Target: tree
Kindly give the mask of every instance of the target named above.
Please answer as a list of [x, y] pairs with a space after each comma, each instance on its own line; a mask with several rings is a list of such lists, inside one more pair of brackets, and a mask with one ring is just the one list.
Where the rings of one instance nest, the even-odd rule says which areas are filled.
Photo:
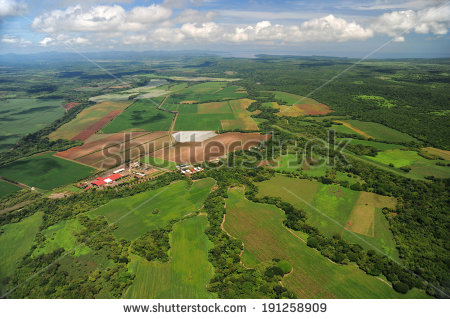
[[405, 294], [409, 291], [409, 289], [408, 285], [402, 282], [398, 281], [396, 282], [394, 282], [393, 285], [394, 290], [395, 290], [400, 293]]

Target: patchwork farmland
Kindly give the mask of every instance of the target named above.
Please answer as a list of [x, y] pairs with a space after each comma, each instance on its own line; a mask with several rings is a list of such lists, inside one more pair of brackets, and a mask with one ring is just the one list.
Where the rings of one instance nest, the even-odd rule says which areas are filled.
[[201, 142], [192, 142], [179, 144], [167, 149], [161, 149], [149, 155], [153, 157], [168, 161], [182, 164], [187, 163], [194, 163], [215, 160], [225, 156], [231, 152], [243, 149], [247, 150], [254, 146], [257, 146], [259, 143], [270, 139], [270, 135], [262, 135], [259, 133], [248, 133], [228, 132], [213, 137]]
[[[28, 113], [30, 126], [38, 122], [40, 129], [49, 123], [39, 120], [40, 113], [62, 112], [50, 126], [23, 139], [9, 152], [2, 154], [0, 172], [0, 253], [0, 291], [12, 290], [11, 298], [397, 298], [444, 297], [435, 287], [447, 293], [446, 237], [449, 165], [448, 139], [424, 128], [423, 122], [435, 115], [430, 123], [438, 129], [448, 112], [442, 109], [443, 98], [438, 93], [445, 84], [440, 70], [446, 64], [433, 61], [433, 70], [418, 76], [424, 79], [439, 75], [431, 91], [421, 97], [415, 85], [409, 92], [402, 87], [409, 85], [414, 68], [403, 69], [394, 60], [389, 82], [378, 77], [383, 71], [376, 62], [362, 61], [338, 81], [306, 98], [309, 89], [348, 63], [341, 60], [336, 68], [323, 57], [308, 58], [260, 56], [239, 65], [235, 58], [203, 57], [174, 57], [166, 59], [157, 56], [129, 63], [102, 60], [98, 62], [118, 78], [110, 79], [88, 66], [85, 70], [58, 70], [56, 79], [44, 74], [33, 83], [50, 80], [42, 88], [56, 91], [40, 91], [33, 94], [8, 89], [0, 93], [2, 98], [18, 108], [16, 112], [0, 109], [0, 120], [7, 125]], [[337, 142], [350, 141], [343, 153], [351, 165], [321, 165], [326, 154], [336, 158], [335, 153], [316, 147], [307, 155], [309, 140], [326, 139], [330, 129], [338, 130]], [[347, 82], [347, 76], [358, 69], [357, 74], [371, 73], [366, 80], [377, 85], [373, 93], [364, 89], [364, 77]], [[19, 137], [10, 126], [10, 131], [0, 136], [0, 147], [10, 148]], [[21, 105], [14, 95], [31, 97], [32, 106]], [[405, 122], [399, 126], [389, 120], [389, 115], [400, 115]], [[24, 281], [28, 274], [42, 268], [41, 276]], [[396, 89], [381, 95], [383, 81]], [[428, 102], [426, 109], [414, 109], [416, 101]], [[407, 120], [417, 124], [418, 133], [408, 129]], [[82, 102], [83, 110], [76, 115], [71, 108]], [[399, 266], [397, 262], [418, 273], [419, 277]], [[407, 117], [410, 109], [418, 118]], [[276, 67], [286, 61], [283, 70]], [[9, 87], [8, 77], [2, 84]]]
[[296, 293], [298, 298], [400, 298], [404, 297], [415, 298], [421, 298], [426, 295], [418, 291], [412, 291], [406, 296], [394, 292], [390, 286], [376, 278], [366, 274], [353, 265], [342, 266], [333, 263], [322, 256], [316, 251], [308, 247], [299, 235], [283, 226], [284, 213], [275, 206], [251, 202], [244, 198], [242, 188], [234, 188], [228, 191], [227, 207], [224, 228], [229, 234], [243, 241], [244, 245], [244, 252], [241, 258], [246, 267], [257, 267], [260, 263], [268, 262], [275, 258], [288, 261], [293, 267], [293, 272], [283, 278], [284, 285]]
[[76, 137], [80, 137], [79, 134], [84, 134], [80, 136], [85, 140], [91, 135], [95, 133], [95, 129], [99, 130], [107, 123], [106, 119], [110, 120], [119, 114], [130, 105], [134, 102], [133, 101], [126, 101], [114, 102], [102, 102], [81, 111], [75, 119], [65, 124], [49, 135], [50, 139], [54, 140], [61, 139], [73, 139]]
[[389, 224], [381, 211], [383, 207], [395, 208], [396, 199], [371, 193], [354, 191], [347, 188], [334, 185], [325, 185], [318, 182], [304, 179], [290, 178], [279, 174], [270, 180], [258, 183], [259, 191], [258, 196], [267, 196], [278, 197], [307, 212], [308, 216], [308, 222], [329, 236], [338, 234], [347, 240], [358, 244], [369, 249], [376, 248], [393, 257], [397, 258], [398, 254], [393, 236], [389, 229]]

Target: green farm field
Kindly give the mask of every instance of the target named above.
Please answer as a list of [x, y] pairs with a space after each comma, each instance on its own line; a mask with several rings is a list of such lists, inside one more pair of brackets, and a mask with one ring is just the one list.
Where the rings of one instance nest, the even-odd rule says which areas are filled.
[[283, 101], [288, 105], [301, 104], [316, 104], [320, 103], [314, 100], [315, 99], [308, 98], [295, 94], [279, 91], [275, 91], [271, 92], [274, 93], [276, 99], [279, 99]]
[[[35, 236], [39, 229], [42, 220], [43, 214], [38, 212], [33, 215], [24, 219], [17, 223], [13, 223], [0, 227], [3, 232], [0, 236], [0, 277], [4, 278], [11, 275], [19, 262], [29, 251], [33, 243]], [[0, 292], [2, 285], [0, 281]]]
[[247, 93], [243, 92], [241, 88], [235, 85], [227, 86], [227, 82], [204, 82], [206, 83], [195, 84], [179, 90], [172, 96], [176, 103], [179, 103], [185, 101], [194, 101], [198, 103], [208, 102], [215, 101], [220, 101], [226, 99], [237, 99], [242, 98], [247, 96]]
[[352, 127], [363, 132], [363, 135], [343, 125], [333, 125], [332, 127], [335, 131], [348, 134], [358, 134], [364, 137], [371, 137], [377, 140], [394, 142], [407, 142], [416, 141], [416, 139], [406, 134], [378, 123], [371, 122], [367, 122], [356, 120], [347, 120], [341, 121], [348, 124]]
[[18, 186], [2, 180], [0, 180], [0, 197], [2, 197], [10, 194], [20, 190], [21, 188]]
[[207, 291], [206, 287], [213, 274], [213, 268], [208, 259], [208, 250], [212, 248], [212, 244], [204, 232], [208, 224], [206, 216], [196, 216], [180, 221], [174, 225], [170, 238], [170, 242], [169, 261], [165, 263], [154, 261], [150, 262], [140, 257], [132, 255], [132, 261], [128, 267], [136, 276], [133, 283], [128, 289], [125, 295], [126, 298], [176, 298], [181, 298], [185, 299], [200, 298], [205, 299], [214, 297], [213, 294]]
[[441, 162], [443, 161], [429, 160], [419, 156], [416, 151], [397, 150], [393, 150], [388, 150], [378, 153], [376, 157], [363, 156], [367, 159], [378, 162], [385, 165], [389, 165], [391, 164], [396, 168], [408, 166], [412, 170], [406, 174], [416, 178], [423, 178], [426, 176], [433, 176], [439, 178], [450, 178], [450, 167], [436, 165], [436, 162]]
[[134, 101], [130, 101], [126, 101], [114, 102], [102, 102], [81, 111], [76, 117], [76, 118], [60, 127], [55, 131], [49, 134], [49, 138], [53, 140], [62, 139], [71, 139], [78, 135], [82, 131], [94, 124], [107, 115], [114, 111], [121, 111], [127, 108]]
[[180, 112], [175, 125], [175, 130], [214, 130], [219, 131], [223, 129], [226, 130], [240, 129], [251, 130], [258, 130], [257, 122], [251, 117], [252, 113], [247, 111], [247, 107], [252, 103], [252, 100], [246, 99], [239, 99], [237, 100], [232, 100], [212, 102], [196, 104], [187, 104], [171, 105], [171, 110], [176, 110]]
[[39, 130], [61, 117], [65, 111], [62, 105], [62, 100], [60, 99], [45, 100], [39, 99], [10, 99], [0, 101], [0, 151], [6, 151], [11, 147], [22, 137], [28, 134]]
[[122, 113], [105, 126], [102, 130], [103, 133], [115, 133], [130, 130], [157, 131], [168, 131], [170, 127], [173, 118], [172, 114], [157, 109], [158, 103], [150, 99], [143, 99], [135, 102]]
[[368, 249], [378, 248], [390, 256], [396, 258], [398, 257], [395, 242], [387, 221], [381, 211], [384, 206], [394, 208], [396, 199], [371, 193], [354, 191], [337, 185], [325, 185], [318, 182], [278, 175], [271, 179], [257, 184], [259, 191], [258, 196], [267, 196], [278, 197], [305, 211], [308, 217], [307, 222], [316, 227], [322, 232], [329, 236], [339, 234], [345, 239], [351, 242], [357, 243]]
[[[201, 208], [202, 203], [210, 191], [215, 182], [213, 179], [207, 178], [194, 182], [192, 186], [188, 187], [187, 182], [181, 181], [172, 184], [157, 190], [153, 190], [126, 198], [120, 199], [115, 199], [88, 214], [93, 217], [98, 216], [105, 216], [109, 223], [113, 223], [117, 221], [117, 228], [114, 233], [118, 239], [123, 238], [130, 240], [135, 239], [150, 230], [165, 226], [169, 221], [197, 211]], [[155, 209], [159, 209], [159, 214], [151, 214]]]
[[224, 227], [227, 232], [243, 241], [245, 249], [243, 260], [246, 267], [254, 267], [261, 263], [268, 262], [275, 258], [288, 261], [293, 267], [293, 271], [283, 279], [283, 284], [300, 298], [427, 298], [424, 293], [414, 289], [405, 295], [398, 294], [390, 286], [374, 277], [366, 274], [354, 265], [337, 265], [331, 262], [315, 250], [307, 246], [303, 240], [294, 233], [290, 231], [283, 226], [284, 213], [275, 206], [251, 202], [245, 199], [241, 188], [233, 188], [228, 193], [226, 218]]
[[218, 131], [222, 130], [221, 120], [236, 120], [235, 116], [231, 113], [219, 114], [192, 114], [180, 113], [175, 124], [175, 130], [179, 131], [196, 130], [209, 130]]
[[97, 170], [89, 166], [80, 164], [54, 156], [52, 152], [46, 152], [10, 163], [0, 168], [0, 175], [8, 179], [41, 189], [48, 190], [83, 179], [96, 172]]
[[398, 149], [402, 149], [405, 147], [404, 146], [397, 144], [384, 143], [380, 142], [373, 141], [367, 140], [353, 139], [343, 138], [339, 138], [338, 141], [343, 141], [348, 140], [350, 145], [358, 145], [358, 144], [367, 146], [371, 146], [376, 148], [381, 151]]

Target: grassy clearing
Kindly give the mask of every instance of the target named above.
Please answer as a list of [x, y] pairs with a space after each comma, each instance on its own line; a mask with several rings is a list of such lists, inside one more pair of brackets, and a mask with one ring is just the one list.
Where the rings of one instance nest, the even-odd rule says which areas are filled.
[[[189, 189], [186, 181], [179, 181], [160, 189], [150, 191], [129, 197], [120, 199], [115, 199], [103, 206], [89, 213], [90, 216], [105, 216], [110, 224], [117, 221], [117, 228], [114, 232], [118, 239], [123, 238], [130, 240], [135, 239], [150, 230], [165, 226], [170, 220], [181, 217], [187, 214], [192, 213], [200, 209], [204, 200], [215, 182], [213, 179], [207, 178], [195, 182]], [[151, 213], [156, 209], [160, 210], [158, 214]]]
[[109, 123], [102, 129], [102, 132], [107, 133], [115, 133], [133, 129], [133, 130], [154, 131], [169, 131], [173, 116], [173, 115], [163, 111], [156, 109], [157, 105], [156, 101], [144, 99], [135, 102], [122, 113]]
[[325, 185], [318, 182], [278, 175], [268, 181], [257, 183], [259, 190], [259, 196], [272, 196], [279, 197], [283, 200], [290, 203], [296, 207], [304, 210], [308, 216], [308, 223], [315, 226], [322, 232], [329, 236], [339, 234], [349, 241], [359, 244], [368, 249], [373, 249], [372, 245], [397, 259], [398, 254], [394, 240], [387, 221], [381, 211], [383, 207], [395, 208], [395, 199], [371, 193], [353, 191], [349, 189], [335, 185]]
[[0, 180], [0, 197], [2, 197], [10, 194], [20, 190], [21, 189], [20, 187], [2, 180]]
[[389, 108], [398, 106], [394, 103], [393, 103], [385, 98], [380, 96], [366, 95], [359, 95], [355, 97], [356, 100], [363, 101], [363, 102], [366, 101], [373, 103], [379, 107]]
[[133, 284], [127, 291], [125, 295], [126, 298], [198, 298], [213, 298], [214, 296], [206, 290], [206, 286], [213, 274], [213, 269], [208, 260], [208, 250], [212, 248], [212, 244], [204, 233], [207, 225], [207, 220], [206, 216], [196, 216], [175, 224], [171, 237], [170, 261], [166, 263], [154, 262], [149, 262], [140, 257], [133, 256], [133, 260], [130, 265], [130, 270], [136, 274]]
[[295, 171], [302, 167], [302, 163], [298, 163], [298, 159], [296, 154], [287, 154], [282, 156], [276, 161], [275, 168], [276, 171], [285, 171], [290, 172]]
[[50, 123], [61, 117], [65, 112], [62, 106], [62, 100], [58, 99], [53, 100], [29, 99], [9, 99], [0, 101], [0, 151], [6, 151], [11, 147], [22, 137], [28, 134], [43, 128]]
[[393, 165], [393, 167], [398, 168], [407, 166], [411, 168], [411, 171], [405, 175], [414, 178], [423, 178], [426, 176], [434, 176], [438, 178], [450, 178], [450, 167], [436, 165], [437, 160], [428, 160], [418, 155], [416, 151], [394, 150], [386, 150], [378, 153], [376, 157], [363, 156], [366, 158], [385, 165]]
[[[49, 227], [42, 233], [45, 237], [45, 242], [33, 251], [33, 257], [37, 256], [44, 253], [47, 254], [59, 248], [63, 248], [67, 251], [70, 251], [76, 247], [76, 242], [77, 238], [75, 234], [80, 232], [86, 228], [81, 225], [77, 219], [73, 219], [71, 220], [65, 220]], [[88, 246], [82, 245], [74, 251], [74, 255], [77, 256], [83, 255], [89, 253], [91, 250]]]
[[[1, 227], [4, 233], [0, 235], [0, 278], [4, 278], [10, 276], [21, 259], [27, 254], [31, 247], [34, 240], [35, 236], [39, 229], [43, 215], [40, 211], [33, 215], [24, 219], [17, 223], [12, 223]], [[2, 285], [0, 281], [0, 289]]]
[[59, 139], [71, 139], [79, 133], [90, 126], [97, 122], [102, 118], [108, 115], [111, 111], [123, 110], [129, 106], [133, 101], [127, 101], [113, 102], [102, 102], [81, 111], [77, 116], [77, 117], [68, 123], [65, 124], [49, 135], [50, 139], [54, 140]]
[[369, 157], [376, 161], [387, 165], [392, 164], [397, 168], [404, 166], [408, 166], [415, 162], [416, 162], [422, 159], [415, 151], [391, 150], [386, 150], [378, 153], [376, 157]]
[[47, 152], [16, 161], [0, 168], [0, 175], [8, 179], [41, 189], [48, 190], [83, 179], [96, 172], [97, 170], [91, 167], [80, 164], [54, 156], [52, 152]]
[[159, 158], [156, 158], [151, 156], [147, 156], [147, 157], [141, 159], [140, 161], [154, 166], [168, 169], [173, 170], [175, 170], [177, 164], [173, 162]]
[[289, 105], [300, 104], [319, 104], [319, 102], [318, 102], [313, 99], [290, 93], [278, 91], [274, 91], [271, 93], [274, 93], [276, 99], [279, 99], [283, 101]]
[[[378, 123], [371, 122], [367, 122], [356, 120], [346, 120], [340, 122], [348, 123], [351, 127], [356, 128], [357, 132], [350, 129], [350, 133], [349, 132], [349, 128], [343, 128], [344, 125], [333, 125], [333, 129], [334, 129], [338, 132], [346, 133], [351, 134], [358, 134], [364, 137], [370, 136], [377, 140], [397, 142], [405, 142], [416, 141], [416, 139], [406, 134]], [[358, 130], [364, 132], [359, 134]]]
[[376, 148], [381, 151], [398, 149], [402, 149], [405, 147], [404, 146], [397, 144], [391, 144], [373, 141], [356, 139], [340, 138], [339, 137], [338, 141], [343, 141], [348, 140], [350, 145], [358, 145], [358, 144], [367, 146], [371, 146]]
[[[242, 189], [231, 189], [227, 201], [227, 210], [225, 228], [231, 235], [241, 239], [244, 243], [246, 252], [253, 257], [257, 263], [268, 262], [275, 258], [288, 261], [293, 267], [293, 272], [282, 280], [284, 285], [295, 293], [298, 298], [426, 298], [425, 294], [417, 290], [412, 290], [406, 295], [398, 294], [390, 287], [376, 278], [364, 273], [354, 265], [338, 265], [334, 264], [321, 255], [315, 250], [310, 248], [281, 224], [285, 214], [275, 206], [250, 202], [244, 198]], [[257, 266], [249, 264], [248, 266]]]

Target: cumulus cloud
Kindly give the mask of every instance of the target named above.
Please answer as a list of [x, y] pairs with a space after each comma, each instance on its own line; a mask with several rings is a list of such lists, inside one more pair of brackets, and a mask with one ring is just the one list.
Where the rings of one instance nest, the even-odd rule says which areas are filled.
[[430, 33], [437, 35], [447, 34], [450, 18], [450, 5], [438, 7], [429, 7], [415, 11], [411, 10], [395, 11], [374, 18], [365, 25], [332, 15], [328, 15], [311, 19], [300, 23], [274, 23], [266, 19], [254, 24], [215, 23], [216, 12], [190, 9], [174, 10], [170, 8], [183, 7], [187, 3], [192, 4], [193, 0], [180, 1], [168, 0], [161, 5], [155, 4], [127, 9], [117, 4], [86, 7], [79, 5], [69, 7], [64, 10], [53, 10], [35, 18], [31, 26], [37, 31], [47, 33], [46, 37], [39, 43], [43, 46], [58, 44], [85, 45], [101, 42], [105, 47], [109, 45], [159, 44], [198, 43], [214, 43], [218, 42], [239, 43], [245, 42], [285, 44], [303, 42], [330, 42], [363, 41], [373, 37], [377, 34], [386, 34], [393, 37], [396, 42], [405, 42], [404, 34], [410, 32], [425, 34]]
[[366, 29], [354, 22], [348, 22], [343, 19], [330, 15], [322, 18], [309, 20], [303, 23], [299, 26], [286, 26], [278, 24], [272, 25], [271, 21], [262, 21], [253, 26], [241, 27], [235, 28], [234, 32], [226, 34], [226, 38], [233, 42], [252, 41], [275, 41], [292, 42], [315, 41], [338, 41], [340, 42], [352, 40], [364, 40], [373, 36], [373, 30]]
[[46, 37], [38, 43], [40, 44], [40, 45], [45, 47], [54, 42], [54, 39], [50, 37]]
[[395, 11], [388, 13], [386, 13], [377, 18], [371, 26], [373, 30], [379, 33], [386, 34], [393, 37], [397, 37], [404, 33], [408, 33], [413, 31], [420, 34], [426, 34], [431, 33], [437, 35], [445, 35], [448, 31], [450, 24], [450, 3], [443, 6], [427, 8], [422, 10], [416, 11], [411, 10]]
[[366, 29], [354, 22], [348, 22], [344, 19], [338, 18], [332, 15], [327, 16], [319, 19], [315, 19], [302, 23], [300, 30], [304, 38], [310, 41], [333, 41], [333, 40], [341, 42], [351, 40], [365, 40], [373, 36], [373, 31], [369, 29]]
[[22, 14], [27, 11], [27, 7], [25, 3], [13, 0], [0, 0], [0, 18], [2, 18], [10, 16], [17, 16]]
[[54, 10], [41, 16], [35, 18], [32, 24], [34, 29], [49, 33], [60, 32], [108, 32], [145, 30], [149, 25], [169, 19], [172, 13], [170, 9], [157, 5], [153, 4], [147, 7], [136, 7], [127, 13], [120, 5], [106, 6], [94, 6], [85, 11], [80, 5], [68, 7], [66, 10]]
[[32, 42], [23, 38], [14, 36], [12, 35], [4, 34], [1, 39], [1, 42], [7, 44], [13, 45], [17, 45], [23, 47], [25, 47], [31, 44], [32, 44]]
[[219, 26], [213, 22], [209, 22], [200, 24], [194, 23], [189, 23], [183, 24], [180, 30], [183, 34], [189, 37], [197, 39], [207, 39], [211, 41], [217, 40], [220, 30]]

